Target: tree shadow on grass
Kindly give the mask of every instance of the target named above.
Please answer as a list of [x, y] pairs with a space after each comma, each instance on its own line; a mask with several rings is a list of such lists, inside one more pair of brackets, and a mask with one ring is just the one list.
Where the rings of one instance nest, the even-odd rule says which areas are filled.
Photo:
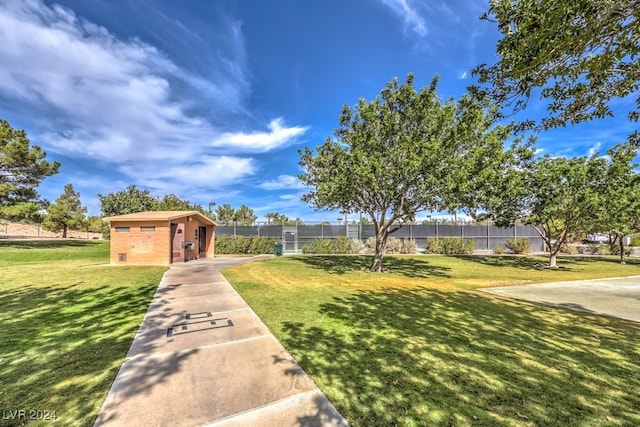
[[[122, 362], [158, 285], [156, 281], [141, 279], [134, 285], [118, 287], [102, 285], [87, 287], [83, 284], [49, 287], [28, 285], [4, 291], [0, 297], [0, 304], [2, 308], [0, 338], [3, 348], [0, 360], [0, 408], [11, 410], [26, 408], [56, 411], [57, 421], [65, 425], [92, 425]], [[180, 369], [180, 365], [190, 354], [184, 353], [173, 359], [170, 364], [161, 364], [131, 373], [129, 395], [146, 392], [152, 387], [156, 387]], [[2, 419], [0, 426], [13, 425], [17, 421]], [[153, 331], [140, 331], [144, 334]], [[151, 352], [153, 347], [145, 350]]]
[[[515, 256], [510, 255], [502, 256], [493, 255], [489, 256], [483, 255], [462, 255], [458, 257], [471, 262], [493, 267], [507, 267], [528, 270], [543, 270], [548, 268], [548, 257], [519, 255]], [[594, 263], [602, 262], [614, 264], [619, 264], [619, 259], [615, 259], [611, 257], [577, 256], [558, 256], [559, 271], [573, 271], [578, 267]], [[629, 263], [633, 264], [637, 262], [634, 260]]]
[[382, 425], [459, 425], [512, 426], [547, 425], [640, 425], [640, 394], [640, 328], [629, 323], [525, 303], [506, 301], [472, 292], [444, 292], [426, 288], [409, 290], [389, 289], [378, 291], [363, 291], [322, 305], [320, 311], [323, 327], [311, 326], [298, 322], [286, 322], [279, 338], [353, 426]]
[[[365, 271], [369, 269], [373, 262], [373, 256], [331, 255], [314, 255], [310, 256], [296, 256], [294, 258], [308, 265], [322, 270], [332, 274], [336, 274], [340, 275], [355, 271]], [[405, 257], [385, 256], [383, 260], [383, 270], [387, 272], [394, 273], [407, 277], [414, 278], [450, 277], [448, 273], [450, 269], [446, 267], [436, 266], [429, 263], [427, 259], [418, 259], [411, 257]]]

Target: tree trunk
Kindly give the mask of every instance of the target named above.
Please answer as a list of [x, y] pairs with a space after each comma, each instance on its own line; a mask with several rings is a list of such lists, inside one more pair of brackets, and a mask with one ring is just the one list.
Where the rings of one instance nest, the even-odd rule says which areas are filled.
[[382, 272], [382, 261], [385, 247], [388, 236], [387, 230], [383, 229], [377, 231], [376, 236], [376, 241], [374, 259], [373, 265], [370, 269], [371, 272]]
[[549, 263], [549, 268], [552, 269], [558, 268], [557, 265], [557, 251], [553, 251], [555, 252], [550, 252]]
[[548, 266], [550, 269], [554, 269], [558, 268], [557, 263], [557, 256], [564, 242], [555, 242], [555, 244], [549, 246], [549, 264]]
[[67, 236], [67, 225], [65, 224], [63, 224], [62, 237], [62, 238], [66, 238]]
[[620, 264], [626, 264], [626, 257], [624, 243], [624, 236], [620, 235], [619, 234], [619, 239], [620, 259]]

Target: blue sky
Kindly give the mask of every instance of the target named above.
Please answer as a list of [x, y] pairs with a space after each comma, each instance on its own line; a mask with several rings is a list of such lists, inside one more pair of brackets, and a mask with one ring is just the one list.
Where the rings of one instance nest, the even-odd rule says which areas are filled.
[[[442, 98], [459, 97], [473, 81], [470, 71], [479, 63], [495, 63], [495, 46], [500, 36], [494, 24], [478, 19], [488, 6], [488, 1], [470, 0], [266, 0], [175, 1], [171, 0], [0, 0], [0, 116], [17, 128], [26, 130], [32, 142], [46, 149], [49, 159], [61, 161], [61, 173], [45, 180], [38, 191], [51, 202], [62, 193], [64, 185], [71, 182], [92, 214], [99, 214], [98, 193], [107, 194], [134, 184], [158, 196], [171, 193], [207, 208], [210, 201], [251, 207], [263, 222], [265, 213], [273, 211], [308, 221], [335, 220], [335, 213], [315, 211], [299, 199], [305, 190], [299, 182], [298, 149], [320, 145], [333, 132], [343, 105], [354, 105], [360, 97], [372, 100], [393, 77], [403, 80], [409, 72], [415, 73], [417, 86], [427, 85], [436, 73], [440, 75], [439, 91]], [[611, 119], [539, 134], [538, 145], [540, 152], [569, 156], [599, 151], [625, 139], [633, 127], [622, 113]], [[527, 111], [528, 117], [538, 118], [545, 110], [534, 100]], [[617, 101], [622, 111], [627, 102]]]

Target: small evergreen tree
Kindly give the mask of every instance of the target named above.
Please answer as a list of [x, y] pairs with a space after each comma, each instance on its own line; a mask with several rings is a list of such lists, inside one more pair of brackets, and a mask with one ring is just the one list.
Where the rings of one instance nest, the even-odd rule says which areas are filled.
[[81, 205], [80, 196], [79, 192], [74, 190], [72, 184], [65, 185], [63, 194], [59, 197], [48, 207], [47, 212], [42, 225], [45, 229], [57, 232], [62, 230], [62, 237], [66, 239], [68, 229], [79, 229], [83, 224], [85, 220], [85, 214], [87, 209]]

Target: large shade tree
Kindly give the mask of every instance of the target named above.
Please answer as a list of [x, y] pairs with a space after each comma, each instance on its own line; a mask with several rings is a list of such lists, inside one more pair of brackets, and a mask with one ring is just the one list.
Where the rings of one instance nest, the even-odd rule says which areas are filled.
[[485, 193], [493, 194], [485, 200], [486, 215], [494, 219], [497, 226], [512, 226], [519, 222], [533, 226], [545, 242], [549, 251], [549, 268], [557, 268], [557, 255], [570, 236], [592, 228], [597, 221], [597, 214], [602, 193], [606, 168], [606, 160], [598, 156], [569, 158], [545, 156], [536, 159], [524, 169], [512, 169], [506, 172], [502, 181], [497, 185], [485, 188]]
[[148, 211], [197, 211], [205, 215], [205, 211], [201, 206], [179, 198], [174, 194], [169, 194], [164, 196], [160, 199], [151, 195], [148, 189], [140, 189], [135, 185], [130, 185], [126, 189], [104, 195], [98, 194], [101, 205], [101, 209], [104, 216], [113, 216]]
[[24, 130], [13, 129], [7, 121], [0, 119], [0, 218], [12, 220], [28, 220], [34, 218], [38, 212], [45, 204], [39, 200], [37, 189], [42, 180], [57, 173], [60, 165], [58, 162], [47, 162], [46, 153], [38, 146], [32, 146]]
[[637, 155], [639, 141], [630, 141], [624, 144], [616, 145], [607, 151], [606, 162], [606, 170], [599, 195], [597, 231], [608, 231], [614, 238], [612, 244], [618, 244], [621, 265], [626, 263], [624, 242], [626, 237], [633, 233], [640, 231], [640, 174], [637, 170], [638, 164], [633, 161]]
[[197, 211], [203, 214], [207, 214], [201, 205], [193, 204], [188, 200], [181, 199], [174, 194], [169, 194], [158, 200], [157, 210], [166, 211]]
[[142, 190], [133, 185], [129, 185], [126, 189], [104, 195], [98, 193], [98, 197], [100, 201], [102, 214], [105, 216], [114, 216], [147, 211], [154, 211], [159, 210], [159, 203], [157, 199], [150, 194], [149, 190]]
[[638, 91], [640, 78], [640, 0], [592, 0], [570, 1], [544, 0], [491, 0], [489, 11], [483, 18], [495, 21], [503, 36], [497, 45], [498, 62], [492, 65], [482, 64], [474, 70], [480, 82], [490, 85], [473, 88], [475, 92], [489, 97], [506, 108], [511, 106], [515, 112], [525, 108], [529, 99], [534, 96], [546, 101], [549, 115], [538, 122], [524, 121], [524, 125], [547, 129], [613, 115], [610, 101], [627, 97], [634, 101], [628, 109], [629, 118], [637, 121], [640, 108], [640, 95]]
[[495, 125], [494, 110], [466, 96], [457, 101], [451, 100], [444, 102], [436, 94], [437, 78], [433, 79], [430, 85], [419, 90], [414, 87], [414, 77], [410, 74], [402, 85], [394, 78], [372, 102], [362, 99], [352, 108], [344, 106], [339, 119], [340, 127], [334, 131], [335, 139], [329, 138], [314, 151], [307, 147], [300, 154], [300, 164], [305, 172], [299, 176], [303, 183], [314, 188], [302, 198], [317, 209], [332, 209], [347, 212], [362, 212], [372, 219], [376, 232], [376, 245], [372, 271], [382, 272], [382, 258], [388, 237], [405, 223], [414, 220], [417, 212], [425, 210], [455, 210], [475, 206], [477, 189], [496, 179], [502, 171], [530, 155], [530, 150], [515, 140], [510, 150], [505, 151], [503, 143], [511, 136], [509, 127]]

